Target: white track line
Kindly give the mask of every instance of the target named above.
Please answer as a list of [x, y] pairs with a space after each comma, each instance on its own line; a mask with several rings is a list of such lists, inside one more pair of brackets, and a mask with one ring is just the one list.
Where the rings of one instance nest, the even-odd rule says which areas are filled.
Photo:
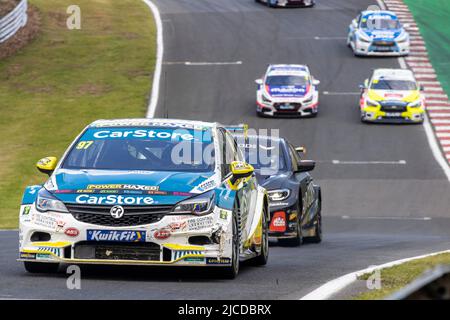
[[379, 270], [391, 267], [407, 262], [432, 256], [446, 253], [450, 253], [450, 250], [446, 250], [428, 254], [394, 261], [380, 265], [374, 266], [347, 274], [336, 279], [330, 281], [321, 286], [315, 290], [301, 298], [300, 300], [325, 300], [329, 298], [346, 287], [351, 284], [355, 281], [361, 276], [365, 274], [371, 273], [376, 270]]
[[144, 3], [148, 5], [151, 10], [154, 17], [155, 22], [157, 30], [157, 52], [155, 69], [153, 78], [151, 95], [147, 111], [146, 118], [153, 118], [155, 114], [158, 102], [159, 96], [160, 85], [160, 81], [162, 69], [162, 64], [164, 52], [163, 39], [163, 29], [161, 17], [158, 9], [156, 5], [150, 0], [143, 0]]
[[332, 160], [332, 163], [335, 164], [341, 164], [346, 165], [344, 164], [359, 165], [364, 165], [368, 164], [379, 165], [405, 165], [407, 164], [406, 160], [390, 161], [346, 161], [336, 160]]

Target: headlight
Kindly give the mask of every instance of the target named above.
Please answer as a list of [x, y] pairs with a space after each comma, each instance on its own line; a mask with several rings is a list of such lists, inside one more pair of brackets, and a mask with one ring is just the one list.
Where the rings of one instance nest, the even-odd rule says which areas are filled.
[[267, 102], [269, 102], [270, 104], [271, 100], [267, 98], [263, 93], [262, 96], [262, 101]]
[[268, 194], [269, 200], [273, 202], [285, 200], [290, 196], [291, 191], [288, 189], [282, 189], [278, 190], [274, 190], [268, 191]]
[[379, 105], [380, 104], [376, 101], [372, 100], [367, 100], [366, 103], [367, 106], [370, 107], [378, 107]]
[[422, 103], [422, 102], [419, 98], [419, 100], [413, 102], [409, 104], [408, 103], [408, 107], [414, 108], [421, 107]]
[[42, 188], [38, 193], [38, 195], [36, 201], [36, 209], [41, 212], [54, 211], [58, 212], [67, 213], [69, 212], [64, 204], [53, 196], [53, 195], [44, 188]]
[[216, 191], [212, 190], [205, 193], [199, 195], [180, 202], [173, 207], [172, 213], [179, 214], [192, 214], [200, 216], [210, 213], [213, 209], [215, 205], [215, 192]]
[[400, 36], [396, 38], [396, 40], [398, 43], [402, 43], [407, 41], [409, 38], [409, 37], [408, 33], [404, 32], [403, 33], [399, 35]]
[[313, 95], [310, 96], [310, 97], [303, 101], [304, 104], [308, 104], [312, 102], [313, 100]]
[[357, 33], [358, 39], [359, 40], [363, 42], [368, 43], [372, 42], [372, 39], [368, 36], [362, 32], [358, 32], [360, 33]]

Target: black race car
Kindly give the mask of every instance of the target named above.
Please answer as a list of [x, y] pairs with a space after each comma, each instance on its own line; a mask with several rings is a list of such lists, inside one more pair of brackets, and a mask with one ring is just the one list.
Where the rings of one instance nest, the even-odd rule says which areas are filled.
[[309, 173], [315, 168], [315, 161], [301, 160], [300, 156], [304, 153], [302, 148], [296, 148], [285, 139], [262, 136], [247, 136], [239, 134], [234, 134], [237, 142], [245, 156], [247, 161], [254, 166], [258, 181], [268, 192], [269, 197], [271, 218], [269, 232], [269, 237], [278, 239], [279, 245], [296, 246], [300, 245], [303, 241], [317, 243], [322, 242], [321, 196], [321, 188], [315, 184]]
[[270, 7], [313, 7], [315, 4], [315, 0], [255, 0], [255, 2], [260, 2], [265, 3]]

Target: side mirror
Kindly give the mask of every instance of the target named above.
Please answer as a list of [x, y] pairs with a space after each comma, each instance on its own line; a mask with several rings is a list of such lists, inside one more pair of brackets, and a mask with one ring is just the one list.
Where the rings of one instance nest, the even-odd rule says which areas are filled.
[[303, 160], [298, 162], [298, 172], [307, 172], [311, 171], [315, 169], [316, 162], [311, 160]]
[[316, 79], [313, 79], [312, 83], [314, 86], [318, 86], [320, 83], [320, 81]]
[[369, 79], [366, 79], [364, 82], [364, 88], [368, 88], [369, 86]]
[[252, 176], [254, 170], [253, 166], [247, 163], [240, 161], [233, 161], [230, 166], [232, 174], [230, 181], [233, 186], [238, 180]]
[[353, 20], [352, 21], [352, 26], [355, 28], [357, 28], [357, 20], [355, 19]]
[[255, 80], [255, 83], [258, 85], [262, 85], [263, 84], [263, 80], [262, 79], [259, 79]]
[[424, 91], [425, 90], [423, 85], [420, 85], [419, 89], [420, 91]]
[[56, 157], [48, 157], [41, 159], [37, 162], [36, 166], [39, 171], [46, 174], [51, 175], [55, 169], [58, 161]]
[[302, 154], [306, 154], [306, 148], [302, 146], [300, 147], [296, 147], [295, 149], [297, 153]]

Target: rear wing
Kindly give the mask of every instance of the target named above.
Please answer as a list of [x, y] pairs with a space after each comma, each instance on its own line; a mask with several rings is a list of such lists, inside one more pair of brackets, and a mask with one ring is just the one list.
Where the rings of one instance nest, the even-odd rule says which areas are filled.
[[248, 124], [241, 124], [237, 125], [233, 125], [225, 126], [223, 127], [230, 132], [232, 134], [237, 134], [244, 135], [245, 138], [247, 138], [248, 132]]

